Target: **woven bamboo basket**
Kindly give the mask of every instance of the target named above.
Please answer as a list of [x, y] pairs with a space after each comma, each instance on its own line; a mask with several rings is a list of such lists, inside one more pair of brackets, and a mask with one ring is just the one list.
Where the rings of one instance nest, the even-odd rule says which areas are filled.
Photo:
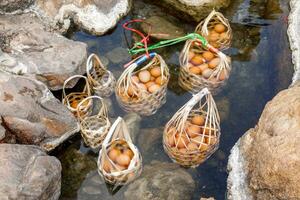
[[[208, 43], [205, 48], [200, 41], [196, 39], [197, 40], [188, 40], [185, 45], [180, 55], [179, 60], [181, 66], [179, 76], [179, 85], [186, 90], [194, 93], [198, 93], [202, 89], [206, 87], [214, 93], [218, 92], [220, 88], [224, 85], [229, 77], [231, 69], [231, 59], [227, 56], [218, 50], [213, 47]], [[204, 53], [212, 55], [214, 57], [209, 61], [204, 58]], [[197, 60], [197, 64], [193, 64], [193, 60]], [[215, 62], [211, 65], [213, 60], [218, 60]], [[195, 69], [196, 72], [192, 71], [192, 68]], [[214, 68], [210, 67], [214, 66]]]
[[86, 145], [87, 145], [93, 148], [97, 148], [101, 146], [103, 141], [107, 134], [111, 125], [111, 124], [108, 117], [108, 111], [106, 106], [102, 98], [98, 96], [89, 96], [83, 100], [78, 104], [78, 108], [80, 108], [85, 102], [91, 100], [89, 99], [93, 99], [93, 104], [99, 103], [100, 107], [97, 114], [95, 115], [87, 116], [83, 118], [80, 116], [80, 112], [78, 109], [78, 117], [79, 115], [81, 134], [83, 139]]
[[106, 68], [102, 63], [98, 56], [96, 54], [92, 54], [88, 57], [86, 67], [87, 75], [89, 82], [90, 83], [95, 94], [102, 97], [107, 97], [111, 95], [113, 93], [116, 82], [116, 81], [112, 73], [108, 70]]
[[[195, 32], [201, 35], [207, 39], [210, 44], [216, 48], [221, 49], [221, 50], [229, 48], [231, 44], [232, 38], [232, 30], [230, 26], [229, 21], [224, 17], [222, 13], [213, 10], [204, 20], [199, 23], [195, 30]], [[222, 32], [223, 28], [225, 30]], [[218, 28], [216, 26], [217, 24]]]
[[[67, 106], [67, 107], [74, 115], [74, 116], [78, 117], [78, 115], [83, 118], [84, 117], [90, 114], [92, 110], [91, 108], [92, 106], [92, 100], [87, 101], [79, 107], [78, 105], [81, 101], [90, 96], [91, 96], [91, 92], [88, 80], [85, 76], [79, 75], [75, 75], [70, 77], [64, 82], [62, 90], [63, 91], [62, 96], [62, 103]], [[72, 80], [76, 79], [78, 78], [82, 78], [84, 79], [86, 83], [84, 88], [83, 91], [77, 92], [73, 92], [67, 95], [65, 91], [66, 85]]]
[[196, 95], [177, 111], [165, 127], [163, 137], [163, 145], [165, 151], [174, 162], [186, 167], [196, 167], [202, 163], [212, 155], [217, 149], [219, 145], [220, 131], [220, 121], [218, 111], [215, 103], [211, 94], [207, 88], [205, 88]]
[[[139, 176], [142, 170], [142, 158], [138, 149], [132, 142], [127, 126], [122, 118], [118, 117], [116, 121], [113, 124], [102, 144], [102, 148], [100, 151], [97, 164], [98, 164], [98, 173], [103, 177], [106, 182], [116, 186], [124, 185], [129, 183]], [[125, 154], [131, 158], [131, 160], [120, 158], [120, 155], [125, 155]], [[126, 166], [120, 165], [126, 162]]]
[[[149, 59], [145, 56], [133, 61], [131, 65], [127, 67], [117, 82], [116, 89], [115, 93], [116, 93], [117, 100], [120, 105], [125, 111], [130, 112], [135, 112], [141, 115], [148, 116], [153, 114], [166, 102], [166, 98], [167, 86], [170, 76], [168, 68], [165, 62], [160, 55], [154, 53], [150, 53], [151, 60], [145, 65], [139, 69], [137, 69], [139, 65]], [[133, 80], [133, 77], [137, 77], [141, 71], [150, 70], [150, 71], [154, 68], [159, 69], [160, 76], [154, 80], [156, 85], [159, 85], [155, 91], [150, 92], [148, 88], [143, 84], [138, 83], [138, 81]], [[157, 82], [158, 78], [161, 81]]]

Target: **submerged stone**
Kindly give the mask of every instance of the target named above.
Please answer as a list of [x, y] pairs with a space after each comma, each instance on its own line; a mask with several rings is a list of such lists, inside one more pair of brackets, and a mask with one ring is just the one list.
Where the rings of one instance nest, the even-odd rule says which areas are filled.
[[59, 199], [61, 182], [61, 164], [57, 158], [49, 156], [36, 146], [27, 145], [5, 144], [0, 144], [0, 179], [1, 177], [0, 186], [0, 199], [20, 199], [37, 200], [35, 199], [44, 200], [55, 200]]

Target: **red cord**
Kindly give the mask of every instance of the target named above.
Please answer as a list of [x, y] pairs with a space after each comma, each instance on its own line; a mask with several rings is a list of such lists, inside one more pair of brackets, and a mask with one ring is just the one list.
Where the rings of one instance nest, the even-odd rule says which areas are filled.
[[[144, 20], [140, 19], [133, 19], [135, 20], [131, 20], [123, 24], [123, 28], [130, 31], [137, 33], [138, 35], [142, 37], [141, 43], [144, 43], [145, 51], [147, 53], [145, 53], [148, 58], [149, 58], [148, 46], [147, 45], [149, 41], [151, 28], [151, 24], [147, 23], [146, 23], [149, 27], [148, 33], [146, 37], [142, 32], [141, 32], [133, 28], [129, 28], [128, 25], [132, 23], [138, 22], [142, 22], [145, 23]], [[142, 48], [140, 47], [139, 47], [137, 48]]]

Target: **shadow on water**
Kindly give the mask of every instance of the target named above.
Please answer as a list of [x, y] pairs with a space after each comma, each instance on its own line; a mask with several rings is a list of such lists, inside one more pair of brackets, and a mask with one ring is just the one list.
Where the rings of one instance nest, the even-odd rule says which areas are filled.
[[[287, 28], [286, 18], [288, 14], [288, 2], [277, 0], [233, 0], [229, 8], [223, 11], [226, 17], [231, 21], [234, 36], [232, 47], [224, 52], [232, 57], [232, 71], [227, 84], [215, 98], [220, 113], [222, 133], [219, 150], [203, 164], [195, 170], [188, 170], [192, 175], [196, 183], [196, 190], [192, 198], [198, 200], [200, 196], [205, 197], [212, 196], [219, 200], [225, 199], [227, 174], [226, 169], [228, 156], [233, 145], [249, 128], [254, 127], [265, 105], [278, 91], [288, 87], [293, 73], [291, 58], [286, 32]], [[113, 196], [101, 189], [98, 198], [82, 197], [83, 186], [89, 181], [86, 177], [91, 173], [95, 173], [96, 166], [97, 152], [84, 146], [78, 135], [54, 152], [62, 162], [63, 169], [62, 194], [61, 199], [118, 199], [124, 199], [123, 194], [127, 186], [123, 187]], [[124, 64], [130, 61], [130, 57], [126, 51], [127, 46], [122, 25], [126, 20], [141, 17], [148, 17], [152, 15], [158, 15], [180, 21], [153, 5], [149, 5], [142, 1], [135, 1], [133, 10], [126, 18], [120, 21], [117, 27], [105, 35], [100, 37], [90, 35], [81, 31], [67, 34], [73, 39], [84, 42], [88, 45], [88, 52], [99, 54], [102, 60], [117, 77], [122, 73]], [[168, 88], [167, 102], [155, 115], [143, 118], [141, 128], [163, 127], [172, 116], [185, 102], [191, 98], [190, 94], [179, 87], [177, 80], [179, 67], [178, 57], [183, 44], [179, 44], [172, 47], [158, 50], [168, 64], [171, 74], [171, 78]], [[147, 164], [154, 160], [158, 160], [166, 162], [172, 162], [164, 153], [160, 138], [143, 156], [143, 163]], [[185, 32], [191, 32], [196, 25], [183, 21], [181, 25]], [[113, 107], [118, 115], [124, 116], [113, 95]], [[61, 93], [56, 91], [56, 96], [60, 97]], [[127, 31], [127, 37], [132, 36]], [[100, 191], [91, 191], [96, 194]], [[81, 81], [78, 86], [82, 85]]]

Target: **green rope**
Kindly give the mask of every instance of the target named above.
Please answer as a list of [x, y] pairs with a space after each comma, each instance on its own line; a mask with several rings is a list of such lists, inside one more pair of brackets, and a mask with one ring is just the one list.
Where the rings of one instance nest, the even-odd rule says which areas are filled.
[[[189, 39], [199, 39], [204, 46], [207, 46], [208, 43], [206, 39], [200, 35], [196, 33], [190, 33], [185, 36], [173, 39], [168, 40], [164, 40], [157, 43], [149, 46], [148, 49], [148, 50], [152, 50], [164, 47], [169, 46], [185, 41]], [[140, 42], [136, 43], [135, 43], [134, 47], [128, 50], [131, 55], [134, 55], [143, 52], [145, 52], [144, 44]]]

